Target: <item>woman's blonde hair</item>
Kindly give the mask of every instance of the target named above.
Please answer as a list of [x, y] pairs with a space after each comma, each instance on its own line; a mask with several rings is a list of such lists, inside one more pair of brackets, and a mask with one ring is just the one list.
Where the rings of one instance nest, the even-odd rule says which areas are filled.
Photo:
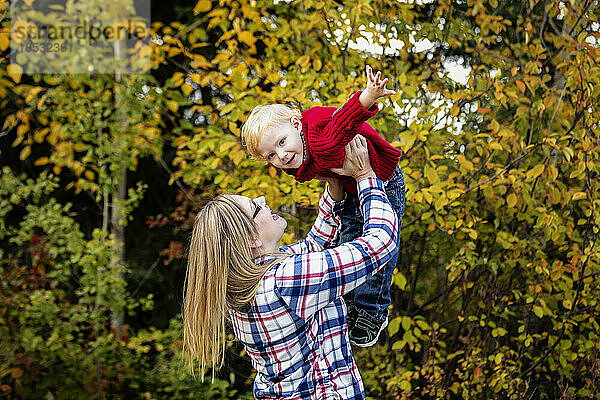
[[194, 365], [197, 359], [203, 379], [205, 368], [212, 368], [212, 377], [214, 381], [215, 369], [222, 366], [224, 362], [227, 314], [229, 309], [239, 310], [253, 301], [262, 278], [273, 263], [262, 265], [256, 265], [253, 260], [250, 244], [257, 236], [256, 228], [252, 220], [231, 195], [224, 194], [213, 198], [198, 214], [195, 220], [190, 244], [183, 305], [183, 350], [188, 354], [190, 369], [194, 372]]
[[289, 107], [283, 104], [273, 104], [269, 105], [259, 105], [254, 108], [246, 122], [242, 127], [241, 132], [243, 142], [246, 146], [249, 153], [255, 160], [267, 161], [258, 151], [258, 147], [261, 139], [268, 129], [291, 122], [292, 117], [296, 116], [301, 118], [301, 114], [299, 110], [294, 108]]

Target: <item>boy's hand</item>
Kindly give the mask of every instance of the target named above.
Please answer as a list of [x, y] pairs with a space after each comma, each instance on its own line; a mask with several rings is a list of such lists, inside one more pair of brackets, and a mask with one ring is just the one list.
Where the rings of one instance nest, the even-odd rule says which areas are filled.
[[385, 88], [388, 81], [388, 78], [381, 80], [381, 71], [378, 71], [376, 75], [373, 75], [373, 69], [368, 65], [366, 66], [367, 80], [367, 88], [363, 91], [359, 97], [359, 101], [364, 108], [369, 109], [378, 98], [389, 95], [395, 94], [397, 93], [393, 90]]

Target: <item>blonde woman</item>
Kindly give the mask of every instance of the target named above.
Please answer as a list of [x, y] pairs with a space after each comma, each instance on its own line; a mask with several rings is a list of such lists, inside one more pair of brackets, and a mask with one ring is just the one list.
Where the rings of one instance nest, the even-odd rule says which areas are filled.
[[235, 335], [243, 344], [257, 371], [253, 391], [256, 399], [362, 399], [366, 396], [348, 339], [346, 307], [342, 297], [380, 269], [397, 254], [399, 221], [386, 196], [383, 182], [376, 177], [370, 165], [366, 140], [358, 134], [348, 145], [343, 167], [332, 172], [351, 176], [356, 180], [360, 203], [365, 222], [362, 237], [336, 247], [344, 195], [342, 183], [331, 179], [319, 205], [319, 214], [306, 239], [288, 246], [278, 247], [288, 222], [269, 209], [263, 196], [255, 199], [234, 195], [220, 195], [209, 202], [199, 213], [195, 222], [190, 247], [183, 312], [184, 334], [184, 348], [189, 355], [191, 367], [198, 361], [202, 374], [209, 367], [221, 367], [224, 359], [226, 321], [231, 321]]

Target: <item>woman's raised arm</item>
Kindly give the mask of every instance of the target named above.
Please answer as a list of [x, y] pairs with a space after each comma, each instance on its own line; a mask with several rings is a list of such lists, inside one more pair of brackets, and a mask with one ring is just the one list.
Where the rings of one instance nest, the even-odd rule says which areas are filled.
[[334, 248], [321, 251], [295, 255], [284, 259], [276, 274], [276, 285], [282, 297], [300, 318], [307, 318], [331, 302], [358, 286], [385, 264], [398, 249], [398, 219], [387, 198], [382, 181], [375, 177], [369, 163], [366, 145], [359, 136], [348, 145], [353, 148], [347, 149], [347, 158], [344, 162], [344, 169], [357, 179], [358, 193], [365, 221], [363, 236]]

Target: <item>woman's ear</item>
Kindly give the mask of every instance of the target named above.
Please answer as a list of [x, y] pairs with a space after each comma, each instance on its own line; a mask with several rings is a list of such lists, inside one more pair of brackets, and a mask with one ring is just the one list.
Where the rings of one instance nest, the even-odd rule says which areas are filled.
[[262, 242], [258, 238], [252, 241], [251, 240], [250, 247], [251, 249], [258, 248], [262, 246]]

